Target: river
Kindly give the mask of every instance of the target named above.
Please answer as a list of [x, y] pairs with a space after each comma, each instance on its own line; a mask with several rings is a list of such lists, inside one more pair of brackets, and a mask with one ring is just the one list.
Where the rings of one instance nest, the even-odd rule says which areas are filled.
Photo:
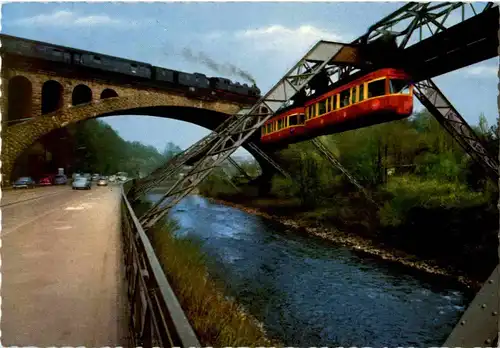
[[[209, 274], [226, 285], [229, 294], [247, 308], [249, 312], [262, 322], [269, 335], [288, 345], [301, 346], [368, 346], [372, 347], [403, 346], [421, 347], [442, 345], [471, 298], [456, 287], [439, 279], [341, 247], [318, 238], [307, 236], [285, 229], [279, 224], [234, 208], [212, 203], [200, 196], [188, 196], [169, 213], [180, 225], [179, 237], [188, 237], [202, 241], [202, 249], [209, 257]], [[150, 195], [149, 199], [155, 202], [161, 195]]]

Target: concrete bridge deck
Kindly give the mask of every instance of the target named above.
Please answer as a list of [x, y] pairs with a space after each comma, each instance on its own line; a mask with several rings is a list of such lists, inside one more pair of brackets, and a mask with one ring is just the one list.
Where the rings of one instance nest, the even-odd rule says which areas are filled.
[[126, 305], [126, 294], [122, 259], [120, 221], [120, 192], [118, 187], [94, 187], [89, 191], [73, 191], [69, 186], [5, 192], [2, 202], [2, 263], [2, 294], [1, 343], [5, 346], [126, 346], [128, 331]]

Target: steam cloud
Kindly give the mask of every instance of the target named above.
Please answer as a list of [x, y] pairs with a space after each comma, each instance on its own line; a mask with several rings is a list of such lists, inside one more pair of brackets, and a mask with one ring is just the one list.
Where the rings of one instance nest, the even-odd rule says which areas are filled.
[[188, 48], [184, 48], [182, 53], [185, 58], [193, 62], [201, 63], [209, 68], [214, 71], [221, 74], [226, 75], [238, 76], [251, 83], [256, 84], [255, 80], [250, 73], [247, 72], [229, 63], [219, 64], [202, 52], [195, 54]]

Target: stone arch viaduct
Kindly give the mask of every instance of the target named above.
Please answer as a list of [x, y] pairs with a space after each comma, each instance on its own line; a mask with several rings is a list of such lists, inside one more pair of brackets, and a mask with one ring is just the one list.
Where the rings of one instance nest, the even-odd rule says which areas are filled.
[[[118, 115], [146, 115], [170, 118], [189, 122], [213, 130], [229, 115], [237, 112], [249, 103], [221, 100], [209, 100], [173, 90], [165, 90], [138, 84], [132, 85], [99, 78], [88, 78], [50, 71], [39, 71], [32, 69], [3, 67], [2, 72], [2, 148], [2, 173], [4, 182], [9, 182], [16, 159], [38, 139], [52, 131], [83, 120], [105, 116]], [[251, 150], [247, 149], [256, 159], [264, 172], [272, 170], [267, 162]]]

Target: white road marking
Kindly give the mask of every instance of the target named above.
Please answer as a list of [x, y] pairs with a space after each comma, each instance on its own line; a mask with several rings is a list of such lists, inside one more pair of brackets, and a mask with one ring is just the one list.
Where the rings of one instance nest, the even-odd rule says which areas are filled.
[[66, 226], [56, 227], [53, 229], [58, 230], [65, 230], [72, 229], [73, 227], [68, 225]]

